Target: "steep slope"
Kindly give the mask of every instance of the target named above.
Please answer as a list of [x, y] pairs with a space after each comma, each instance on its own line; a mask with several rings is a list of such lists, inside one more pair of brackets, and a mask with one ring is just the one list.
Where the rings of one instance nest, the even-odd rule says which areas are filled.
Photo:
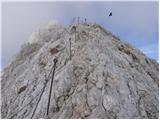
[[[22, 48], [19, 54], [17, 54], [12, 62], [3, 70], [1, 83], [2, 101], [2, 107], [1, 112], [2, 118], [158, 118], [159, 110], [159, 75], [158, 77], [159, 70], [157, 62], [147, 57], [141, 52], [130, 45], [123, 42], [106, 30], [97, 24], [88, 24], [77, 24], [71, 25], [65, 28], [59, 25], [49, 25], [34, 33], [28, 42]], [[49, 115], [46, 114], [52, 75], [52, 69], [54, 66], [54, 61], [55, 57], [58, 61], [55, 68], [53, 85], [50, 103], [49, 106]]]

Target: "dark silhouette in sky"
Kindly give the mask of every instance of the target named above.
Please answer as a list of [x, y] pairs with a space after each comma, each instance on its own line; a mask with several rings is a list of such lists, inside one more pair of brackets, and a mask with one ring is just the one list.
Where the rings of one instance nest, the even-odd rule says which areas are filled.
[[110, 12], [109, 16], [112, 16], [112, 12]]

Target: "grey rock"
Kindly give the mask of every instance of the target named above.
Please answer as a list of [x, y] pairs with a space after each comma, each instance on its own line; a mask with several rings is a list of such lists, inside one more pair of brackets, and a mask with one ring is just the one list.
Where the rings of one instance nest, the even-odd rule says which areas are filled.
[[[122, 42], [119, 38], [115, 36], [110, 32], [97, 24], [89, 23], [87, 24], [76, 24], [65, 27], [58, 25], [48, 25], [33, 33], [27, 44], [23, 45], [21, 50], [13, 59], [1, 73], [1, 91], [2, 95], [1, 114], [2, 118], [56, 118], [54, 119], [61, 118], [65, 119], [68, 118], [86, 118], [90, 119], [95, 118], [107, 119], [122, 118], [128, 119], [141, 118], [159, 118], [159, 71], [158, 64], [156, 61], [149, 58], [139, 50], [126, 43]], [[54, 63], [54, 58], [59, 59], [56, 65], [50, 104], [49, 109], [49, 114], [46, 115], [52, 74], [51, 69]], [[72, 29], [74, 25], [76, 27], [76, 31]], [[76, 33], [76, 41], [75, 38], [75, 31]]]

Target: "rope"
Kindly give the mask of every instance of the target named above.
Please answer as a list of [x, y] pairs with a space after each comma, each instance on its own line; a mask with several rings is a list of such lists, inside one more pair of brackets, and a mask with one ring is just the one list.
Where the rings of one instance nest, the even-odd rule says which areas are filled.
[[50, 88], [49, 95], [48, 103], [47, 108], [47, 115], [48, 117], [49, 111], [50, 102], [52, 90], [54, 77], [55, 71], [57, 60], [55, 57], [54, 62], [54, 67], [52, 77]]
[[31, 119], [33, 118], [39, 103], [43, 94], [48, 81], [50, 80], [48, 80], [50, 75], [52, 72], [54, 68], [54, 66], [52, 67], [47, 79], [46, 78], [46, 82], [45, 82], [41, 93], [38, 100], [34, 110], [32, 114]]

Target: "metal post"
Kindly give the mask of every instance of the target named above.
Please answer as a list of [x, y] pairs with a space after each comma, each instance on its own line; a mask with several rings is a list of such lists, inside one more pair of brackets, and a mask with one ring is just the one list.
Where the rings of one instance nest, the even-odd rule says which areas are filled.
[[76, 41], [76, 27], [75, 29], [75, 43]]
[[48, 103], [47, 108], [47, 117], [49, 113], [50, 100], [51, 98], [52, 89], [54, 77], [55, 72], [56, 64], [58, 60], [55, 58], [54, 61], [54, 67], [52, 77], [50, 88], [49, 95]]
[[69, 38], [70, 46], [69, 45], [70, 49], [70, 61], [71, 59], [71, 38]]

